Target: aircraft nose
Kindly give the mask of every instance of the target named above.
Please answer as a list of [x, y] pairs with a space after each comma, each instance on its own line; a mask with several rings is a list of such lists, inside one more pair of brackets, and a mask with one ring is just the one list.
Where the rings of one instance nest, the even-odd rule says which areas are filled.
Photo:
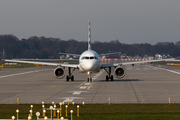
[[96, 64], [93, 62], [85, 65], [85, 69], [88, 71], [90, 71], [94, 70]]

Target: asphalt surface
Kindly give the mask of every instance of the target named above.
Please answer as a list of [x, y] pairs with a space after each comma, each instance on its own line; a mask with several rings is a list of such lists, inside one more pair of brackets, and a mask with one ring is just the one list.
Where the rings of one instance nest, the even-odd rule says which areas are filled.
[[40, 103], [43, 101], [46, 103], [50, 103], [53, 101], [57, 104], [63, 101], [67, 102], [68, 98], [70, 102], [81, 103], [83, 102], [88, 103], [108, 103], [108, 99], [110, 98], [112, 103], [169, 103], [169, 96], [171, 99], [171, 103], [180, 103], [180, 67], [172, 66], [160, 66], [138, 65], [133, 66], [125, 66], [126, 70], [126, 75], [123, 79], [119, 79], [114, 77], [115, 81], [105, 81], [106, 72], [103, 70], [96, 74], [92, 74], [93, 82], [89, 83], [85, 81], [87, 81], [87, 73], [80, 73], [77, 69], [73, 74], [75, 77], [75, 81], [66, 82], [65, 77], [62, 79], [56, 79], [53, 72], [55, 67], [50, 66], [46, 67], [45, 66], [22, 68], [17, 68], [9, 69], [1, 68], [0, 75], [0, 104], [14, 104], [17, 102], [17, 98], [20, 98], [20, 103]]

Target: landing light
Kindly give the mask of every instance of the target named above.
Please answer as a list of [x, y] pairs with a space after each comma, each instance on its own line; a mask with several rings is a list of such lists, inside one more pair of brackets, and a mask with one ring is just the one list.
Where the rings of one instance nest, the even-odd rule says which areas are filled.
[[89, 75], [90, 73], [88, 70], [87, 74]]

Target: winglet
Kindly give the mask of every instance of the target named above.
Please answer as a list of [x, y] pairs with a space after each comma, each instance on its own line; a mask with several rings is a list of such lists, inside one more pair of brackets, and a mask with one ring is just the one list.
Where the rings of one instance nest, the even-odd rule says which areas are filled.
[[88, 50], [91, 50], [91, 33], [90, 22], [89, 20], [88, 31]]

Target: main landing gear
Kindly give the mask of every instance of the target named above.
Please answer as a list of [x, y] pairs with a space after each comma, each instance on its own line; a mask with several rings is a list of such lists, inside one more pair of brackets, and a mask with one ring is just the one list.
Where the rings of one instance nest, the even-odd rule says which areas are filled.
[[111, 75], [111, 68], [110, 66], [108, 71], [105, 67], [104, 70], [109, 74], [107, 75], [106, 76], [106, 81], [110, 80], [113, 81], [113, 75]]
[[68, 67], [68, 72], [70, 74], [66, 76], [66, 81], [69, 81], [70, 78], [72, 82], [73, 80], [74, 82], [74, 76], [71, 74], [75, 71], [75, 67], [71, 73], [71, 69], [72, 68]]

